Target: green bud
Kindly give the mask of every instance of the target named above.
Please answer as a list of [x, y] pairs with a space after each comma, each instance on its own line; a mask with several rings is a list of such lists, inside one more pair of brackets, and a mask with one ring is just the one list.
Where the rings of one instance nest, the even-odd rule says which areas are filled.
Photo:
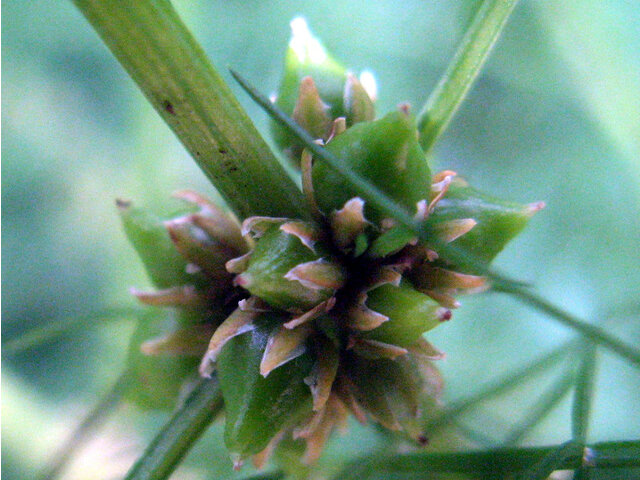
[[366, 304], [368, 308], [388, 318], [376, 328], [362, 333], [363, 337], [389, 344], [406, 348], [411, 346], [420, 340], [422, 334], [451, 318], [451, 311], [442, 307], [435, 301], [428, 296], [417, 291], [406, 281], [397, 286], [387, 283], [367, 292]]
[[312, 360], [308, 352], [271, 371], [266, 378], [260, 372], [260, 366], [270, 335], [284, 322], [284, 317], [270, 313], [264, 313], [257, 321], [257, 327], [249, 332], [231, 338], [223, 347], [217, 359], [218, 376], [225, 403], [226, 418], [225, 435], [225, 443], [237, 465], [247, 457], [262, 451], [281, 430], [292, 426], [310, 414], [312, 410], [312, 399], [310, 389], [303, 381], [312, 368]]
[[154, 286], [162, 289], [174, 286], [193, 283], [195, 277], [187, 272], [187, 262], [176, 249], [167, 231], [162, 219], [150, 212], [142, 209], [133, 207], [130, 202], [118, 201], [117, 204], [126, 235], [140, 257]]
[[178, 398], [182, 394], [189, 381], [197, 379], [197, 366], [200, 359], [196, 356], [187, 357], [171, 355], [151, 356], [142, 352], [140, 347], [142, 343], [176, 328], [175, 322], [167, 320], [159, 321], [165, 315], [159, 314], [156, 310], [149, 313], [140, 320], [131, 338], [126, 361], [127, 369], [131, 372], [134, 388], [127, 389], [125, 396], [127, 400], [144, 409], [171, 409], [175, 407]]
[[313, 231], [309, 229], [310, 225], [299, 222], [287, 222], [280, 225], [272, 225], [257, 239], [255, 248], [250, 254], [244, 271], [234, 279], [236, 284], [248, 290], [251, 294], [260, 298], [273, 307], [297, 313], [302, 313], [331, 298], [335, 292], [343, 283], [343, 275], [341, 267], [332, 261], [321, 243], [309, 236]]
[[[458, 219], [471, 218], [477, 222], [468, 232], [453, 241], [452, 245], [460, 248], [487, 264], [493, 260], [512, 238], [522, 231], [532, 216], [545, 205], [541, 202], [525, 205], [504, 201], [479, 191], [469, 186], [463, 181], [457, 179], [451, 184], [447, 193], [437, 204], [435, 209], [428, 220], [428, 225], [435, 228], [444, 222]], [[454, 266], [463, 271], [474, 273], [473, 268], [463, 263]]]
[[[304, 77], [311, 77], [322, 101], [326, 105], [328, 117], [332, 119], [345, 115], [343, 107], [343, 95], [346, 76], [346, 70], [328, 54], [318, 39], [313, 36], [309, 30], [305, 20], [299, 17], [291, 21], [292, 35], [286, 54], [283, 77], [277, 95], [275, 104], [286, 113], [292, 115], [299, 100], [301, 83]], [[284, 150], [298, 144], [297, 140], [279, 124], [272, 122], [272, 131], [276, 144]]]
[[[275, 101], [276, 105], [288, 114], [314, 138], [327, 140], [331, 133], [331, 127], [336, 119], [345, 118], [349, 126], [359, 122], [373, 120], [375, 115], [373, 99], [357, 78], [347, 73], [346, 69], [330, 56], [318, 39], [311, 34], [304, 19], [296, 18], [291, 22], [292, 36], [285, 58], [284, 73]], [[275, 142], [282, 150], [286, 152], [296, 167], [299, 166], [299, 158], [304, 146], [300, 141], [277, 122], [272, 122], [271, 126]]]

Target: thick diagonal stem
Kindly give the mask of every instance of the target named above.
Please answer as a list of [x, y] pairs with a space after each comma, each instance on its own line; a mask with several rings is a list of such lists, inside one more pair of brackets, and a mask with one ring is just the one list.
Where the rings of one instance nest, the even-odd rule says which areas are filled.
[[211, 64], [201, 48], [167, 0], [73, 0], [161, 116], [175, 133], [234, 212], [241, 218], [256, 215], [306, 217], [302, 194], [285, 172], [224, 81]]

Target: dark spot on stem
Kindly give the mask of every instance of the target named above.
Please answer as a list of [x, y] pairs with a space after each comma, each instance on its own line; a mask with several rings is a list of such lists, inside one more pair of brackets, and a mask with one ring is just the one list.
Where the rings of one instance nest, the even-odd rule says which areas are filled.
[[227, 153], [227, 150], [223, 148], [219, 148], [218, 151], [219, 153], [224, 155], [225, 154]]
[[173, 106], [171, 102], [167, 100], [163, 101], [163, 107], [165, 111], [172, 115], [175, 115], [175, 111]]
[[429, 439], [423, 434], [422, 434], [417, 437], [417, 439], [418, 443], [422, 446], [425, 446], [429, 444]]

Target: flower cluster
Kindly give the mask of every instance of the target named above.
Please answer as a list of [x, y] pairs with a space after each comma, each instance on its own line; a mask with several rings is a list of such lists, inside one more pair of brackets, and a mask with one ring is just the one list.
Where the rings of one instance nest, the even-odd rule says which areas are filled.
[[[168, 334], [142, 343], [142, 352], [147, 355], [181, 354], [193, 360], [179, 364], [192, 369], [194, 357], [200, 360], [200, 375], [217, 375], [225, 402], [226, 421], [225, 442], [237, 466], [250, 456], [260, 466], [283, 439], [292, 437], [305, 442], [302, 462], [313, 463], [334, 428], [343, 428], [349, 413], [363, 423], [369, 418], [388, 429], [404, 432], [419, 443], [427, 443], [419, 417], [423, 397], [437, 398], [443, 382], [432, 362], [444, 356], [422, 334], [451, 318], [458, 294], [481, 291], [489, 285], [470, 265], [449, 263], [433, 246], [451, 242], [485, 262], [490, 262], [542, 204], [520, 205], [501, 201], [475, 190], [449, 170], [433, 173], [419, 143], [415, 121], [406, 105], [375, 121], [373, 94], [334, 60], [297, 20], [286, 61], [283, 81], [275, 102], [347, 166], [414, 215], [434, 239], [432, 246], [419, 241], [412, 232], [388, 217], [369, 200], [358, 196], [352, 185], [322, 162], [314, 162], [310, 153], [285, 131], [273, 126], [276, 142], [301, 171], [304, 193], [313, 221], [289, 218], [251, 217], [239, 223], [195, 192], [178, 193], [192, 208], [163, 222], [141, 213], [126, 202], [119, 203], [127, 234], [142, 257], [158, 292], [133, 292], [145, 304], [175, 307], [175, 325]], [[178, 370], [172, 378], [184, 381]]]

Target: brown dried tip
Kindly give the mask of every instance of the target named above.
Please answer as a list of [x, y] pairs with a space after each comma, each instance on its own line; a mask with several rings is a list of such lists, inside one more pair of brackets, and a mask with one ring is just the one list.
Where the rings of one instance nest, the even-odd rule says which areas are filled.
[[346, 251], [354, 246], [356, 239], [365, 229], [368, 223], [364, 215], [364, 209], [365, 201], [358, 197], [354, 197], [346, 202], [342, 209], [334, 211], [331, 215], [331, 227], [335, 243], [341, 250]]
[[117, 200], [116, 198], [115, 203], [118, 209], [124, 210], [127, 209], [131, 207], [132, 203], [130, 200], [118, 199]]
[[322, 100], [311, 76], [302, 78], [299, 89], [299, 94], [292, 116], [292, 118], [314, 138], [325, 138], [331, 124], [331, 119], [328, 113], [329, 108]]
[[232, 338], [255, 328], [253, 321], [258, 314], [255, 312], [246, 312], [239, 309], [236, 309], [217, 329], [211, 339], [207, 351], [202, 359], [199, 370], [201, 376], [206, 377], [210, 377], [214, 369], [216, 359], [224, 344]]
[[344, 285], [345, 277], [341, 267], [338, 264], [322, 259], [303, 263], [298, 265], [287, 272], [284, 276], [285, 279], [292, 281], [297, 281], [307, 288], [315, 290], [324, 289], [339, 289]]
[[317, 232], [310, 223], [295, 221], [291, 221], [282, 224], [279, 229], [288, 234], [296, 236], [305, 246], [315, 253], [315, 249], [313, 247], [318, 238]]
[[306, 340], [312, 332], [311, 326], [307, 324], [293, 330], [288, 329], [283, 326], [273, 333], [268, 340], [260, 365], [260, 373], [264, 378], [273, 370], [303, 354], [306, 350]]
[[188, 307], [197, 307], [206, 305], [206, 299], [199, 294], [194, 286], [189, 285], [178, 286], [151, 292], [142, 291], [135, 288], [130, 288], [130, 293], [136, 297], [141, 302], [147, 305], [159, 306]]

